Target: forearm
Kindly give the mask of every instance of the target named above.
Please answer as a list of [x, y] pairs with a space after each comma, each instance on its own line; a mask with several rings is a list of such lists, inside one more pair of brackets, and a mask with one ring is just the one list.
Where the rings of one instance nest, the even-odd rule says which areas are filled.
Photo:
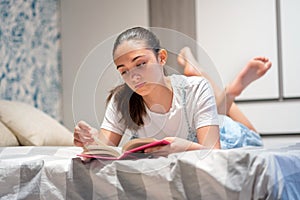
[[188, 148], [186, 149], [189, 150], [198, 150], [213, 149], [220, 149], [220, 145], [219, 141], [217, 142], [212, 146], [208, 146], [193, 142], [192, 142]]
[[201, 148], [199, 145], [203, 146], [202, 147], [202, 148], [209, 149], [220, 149], [220, 139], [219, 126], [217, 125], [212, 125], [210, 126], [205, 126], [197, 129], [197, 135], [198, 143], [193, 144], [190, 148], [192, 149], [195, 148]]
[[186, 150], [189, 151], [196, 150], [200, 150], [207, 149], [209, 148], [205, 146], [195, 142], [191, 142], [189, 146], [188, 146]]
[[99, 132], [98, 137], [99, 140], [107, 145], [114, 146], [118, 146], [122, 137], [121, 135], [116, 133], [102, 128]]

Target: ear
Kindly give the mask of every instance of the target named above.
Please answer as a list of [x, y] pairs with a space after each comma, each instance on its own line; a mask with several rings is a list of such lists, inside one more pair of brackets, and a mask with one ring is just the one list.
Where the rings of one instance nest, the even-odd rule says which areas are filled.
[[160, 49], [158, 53], [158, 60], [159, 64], [163, 65], [161, 66], [165, 65], [166, 61], [167, 63], [168, 54], [166, 49]]

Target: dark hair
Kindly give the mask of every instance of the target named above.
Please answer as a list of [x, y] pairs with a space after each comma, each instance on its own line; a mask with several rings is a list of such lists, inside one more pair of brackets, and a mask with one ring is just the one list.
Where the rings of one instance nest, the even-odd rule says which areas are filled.
[[[126, 83], [125, 83], [118, 86], [111, 90], [106, 102], [109, 103], [109, 102], [113, 96], [117, 107], [117, 111], [121, 112], [122, 116], [121, 120], [125, 120], [124, 121], [128, 129], [135, 130], [144, 125], [143, 116], [147, 115], [146, 114], [146, 110], [142, 96], [141, 96], [130, 89]], [[140, 27], [135, 27], [124, 31], [119, 35], [115, 41], [113, 48], [113, 55], [117, 47], [125, 41], [133, 40], [140, 41], [144, 41], [147, 48], [151, 49], [157, 57], [160, 49], [160, 42], [156, 35], [150, 31], [144, 28]]]
[[113, 54], [114, 54], [116, 49], [119, 45], [125, 41], [134, 40], [140, 41], [144, 41], [146, 44], [147, 45], [146, 48], [152, 49], [156, 56], [158, 53], [161, 47], [160, 46], [160, 42], [158, 38], [157, 38], [155, 34], [147, 29], [140, 27], [133, 27], [135, 28], [128, 29], [123, 32], [116, 38], [113, 48]]

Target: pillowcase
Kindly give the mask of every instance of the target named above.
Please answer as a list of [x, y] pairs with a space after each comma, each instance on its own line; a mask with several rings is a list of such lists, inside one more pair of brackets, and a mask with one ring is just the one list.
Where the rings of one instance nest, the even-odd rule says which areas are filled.
[[0, 146], [19, 146], [19, 142], [18, 141], [14, 134], [2, 123], [0, 121], [0, 138], [1, 136], [0, 142]]
[[66, 128], [57, 121], [48, 115], [34, 107], [30, 105], [16, 101], [12, 101], [0, 100], [0, 119], [11, 131], [16, 136], [18, 140], [21, 145], [32, 146], [73, 146], [73, 134]]

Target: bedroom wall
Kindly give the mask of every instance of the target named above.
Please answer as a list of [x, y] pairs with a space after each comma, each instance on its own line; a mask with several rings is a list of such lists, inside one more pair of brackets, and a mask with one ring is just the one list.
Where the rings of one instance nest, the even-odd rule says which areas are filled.
[[49, 0], [45, 1], [39, 0], [29, 0], [25, 1], [15, 0], [0, 0], [0, 14], [1, 18], [0, 23], [0, 98], [8, 100], [21, 101], [37, 107], [56, 119], [62, 122], [61, 77], [60, 27], [59, 23], [60, 13], [58, 8], [59, 4], [59, 0]]
[[[252, 84], [252, 90], [249, 86], [243, 95], [248, 97], [241, 101], [237, 101], [239, 105], [250, 119], [258, 130], [262, 134], [265, 145], [270, 147], [285, 143], [296, 141], [300, 141], [300, 125], [299, 121], [300, 111], [299, 87], [297, 86], [299, 70], [299, 56], [296, 55], [300, 47], [299, 32], [299, 14], [297, 11], [300, 5], [299, 1], [289, 0], [270, 0], [259, 3], [260, 7], [257, 2], [232, 0], [223, 2], [199, 0], [184, 1], [184, 6], [178, 5], [178, 1], [167, 1], [149, 0], [155, 9], [150, 9], [150, 20], [151, 26], [155, 26], [160, 25], [167, 28], [172, 28], [177, 30], [177, 24], [185, 24], [184, 29], [178, 31], [191, 35], [195, 35], [200, 45], [204, 48], [215, 63], [222, 74], [222, 78], [229, 80], [239, 71], [235, 69], [244, 66], [234, 61], [253, 55], [258, 55], [267, 53], [272, 55], [273, 68], [258, 84]], [[193, 11], [182, 11], [189, 14], [182, 16], [182, 12], [178, 12], [177, 15], [172, 15], [178, 7], [185, 9], [194, 2]], [[163, 18], [163, 22], [158, 19]], [[189, 29], [189, 33], [184, 31]], [[258, 30], [264, 30], [262, 33]], [[191, 21], [190, 17], [194, 17]]]
[[299, 88], [300, 80], [296, 74], [300, 73], [298, 52], [300, 48], [300, 43], [299, 36], [300, 32], [299, 25], [299, 16], [300, 2], [292, 0], [269, 0], [265, 1], [255, 0], [247, 1], [231, 0], [219, 2], [218, 0], [204, 1], [206, 0], [197, 0], [196, 8], [197, 12], [197, 39], [205, 48], [214, 61], [218, 70], [222, 76], [224, 84], [228, 84], [234, 77], [244, 66], [248, 60], [256, 56], [262, 55], [268, 57], [272, 62], [272, 68], [267, 72], [265, 76], [251, 84], [246, 88], [237, 100], [239, 106], [261, 134], [268, 135], [275, 135], [300, 134], [300, 90]]
[[[86, 1], [76, 0], [50, 0], [46, 1], [40, 0], [29, 0], [25, 1], [11, 0], [0, 0], [0, 12], [1, 16], [0, 27], [0, 98], [26, 102], [42, 110], [62, 122], [72, 131], [75, 124], [74, 119], [73, 100], [72, 95], [77, 74], [81, 65], [97, 45], [105, 42], [119, 32], [129, 27], [137, 25], [149, 27], [148, 0], [131, 0], [127, 1], [113, 0], [90, 0]], [[104, 109], [96, 107], [97, 116], [93, 113], [87, 112], [87, 107], [95, 108], [84, 101], [86, 96], [82, 96], [83, 102], [77, 111], [77, 117], [85, 120], [97, 127], [102, 119], [96, 118], [103, 115]], [[283, 122], [287, 124], [291, 121], [288, 113], [295, 113], [294, 106], [284, 106], [280, 110], [284, 117], [278, 116], [276, 109], [271, 109], [273, 118], [282, 121], [278, 123], [272, 123], [274, 128], [282, 133], [288, 128]], [[99, 104], [103, 105], [105, 94], [98, 94], [111, 85], [111, 80], [105, 80], [97, 83], [97, 93], [95, 98], [99, 99]], [[258, 107], [265, 107], [266, 102], [249, 102], [255, 109], [250, 106], [251, 113], [257, 114]], [[290, 99], [282, 98], [276, 104], [284, 104], [283, 100], [290, 104], [299, 104], [299, 97]], [[292, 120], [294, 126], [299, 129], [298, 117], [299, 115], [297, 110], [296, 115]], [[253, 117], [256, 124], [267, 124], [259, 118]], [[83, 87], [90, 87], [88, 77], [83, 84]], [[264, 112], [261, 118], [271, 120], [265, 114], [269, 112]], [[293, 130], [289, 132], [296, 134], [300, 132]], [[178, 16], [177, 20], [185, 19]], [[160, 1], [152, 1], [158, 3]]]
[[[98, 106], [96, 111], [90, 112], [86, 109], [90, 102], [84, 99], [75, 111], [72, 97], [75, 79], [78, 71], [84, 60], [96, 46], [127, 28], [134, 26], [149, 26], [148, 19], [148, 0], [131, 0], [127, 1], [113, 0], [90, 0], [86, 1], [78, 0], [29, 0], [25, 1], [15, 0], [0, 0], [0, 12], [1, 16], [0, 25], [0, 99], [20, 101], [27, 103], [45, 112], [65, 125], [68, 129], [73, 130], [74, 126], [74, 113], [77, 113], [77, 119], [83, 119], [98, 127], [104, 112], [103, 106]], [[104, 105], [107, 90], [113, 85], [105, 81], [100, 83], [96, 81], [98, 90], [95, 99], [99, 100], [98, 105]], [[90, 87], [88, 80], [84, 80], [83, 87]], [[100, 55], [96, 60], [101, 60]], [[106, 51], [111, 54], [110, 50]]]
[[[108, 64], [112, 64], [111, 51], [114, 36], [127, 28], [134, 26], [149, 26], [148, 11], [148, 0], [129, 0], [125, 1], [115, 0], [90, 0], [86, 1], [78, 0], [62, 0], [61, 5], [62, 49], [63, 83], [63, 102], [64, 124], [72, 131], [77, 120], [85, 120], [95, 127], [99, 127], [104, 113], [104, 102], [109, 89], [114, 86], [115, 80], [111, 77], [118, 77], [113, 74], [115, 70], [110, 71]], [[102, 76], [101, 72], [97, 71], [102, 67], [105, 70], [106, 76]], [[91, 65], [83, 65], [90, 61]], [[89, 66], [95, 66], [92, 70]], [[107, 59], [109, 63], [104, 63]]]

